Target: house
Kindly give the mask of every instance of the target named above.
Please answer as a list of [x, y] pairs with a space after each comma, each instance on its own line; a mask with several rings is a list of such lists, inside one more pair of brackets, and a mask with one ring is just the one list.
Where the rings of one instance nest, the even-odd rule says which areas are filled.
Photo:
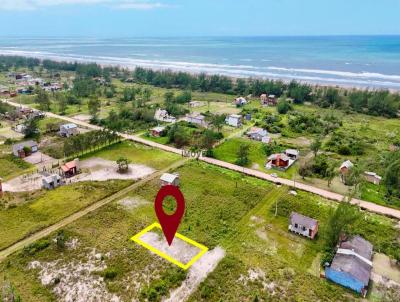
[[228, 126], [236, 127], [238, 128], [242, 126], [242, 116], [240, 115], [235, 114], [231, 114], [226, 117], [226, 124], [230, 125]]
[[190, 101], [189, 103], [189, 107], [196, 108], [196, 107], [200, 107], [204, 106], [204, 103], [199, 101]]
[[262, 94], [260, 97], [261, 105], [268, 106], [276, 106], [277, 104], [277, 98], [276, 96], [272, 94], [268, 95], [266, 94]]
[[358, 236], [355, 236], [349, 240], [344, 241], [340, 243], [336, 254], [330, 266], [326, 266], [325, 271], [326, 278], [331, 281], [338, 284], [355, 291], [364, 297], [366, 296], [373, 265], [372, 266], [373, 245], [362, 237]]
[[160, 126], [156, 127], [155, 127], [151, 129], [150, 130], [150, 135], [154, 137], [160, 137], [164, 134], [166, 127]]
[[65, 177], [69, 178], [74, 176], [80, 172], [79, 159], [75, 159], [74, 161], [68, 162], [61, 166], [61, 168], [62, 172]]
[[60, 126], [60, 132], [59, 132], [62, 137], [69, 137], [74, 136], [79, 134], [79, 130], [77, 125], [72, 123], [68, 123], [70, 124], [65, 124]]
[[180, 182], [179, 178], [179, 174], [175, 174], [165, 173], [160, 177], [161, 185], [162, 186], [171, 185], [175, 186], [179, 186]]
[[27, 141], [19, 143], [13, 145], [12, 148], [12, 149], [14, 156], [21, 158], [24, 158], [38, 151], [38, 145], [36, 142], [32, 141]]
[[261, 128], [255, 127], [254, 127], [250, 129], [246, 134], [250, 139], [258, 141], [262, 141], [264, 137], [267, 137], [268, 135], [268, 134], [267, 130]]
[[27, 127], [23, 124], [20, 124], [16, 125], [13, 129], [15, 132], [20, 133], [24, 133]]
[[350, 171], [354, 166], [354, 165], [350, 160], [346, 160], [348, 161], [343, 162], [339, 169], [340, 177], [342, 182], [345, 183], [346, 183], [346, 177], [349, 173]]
[[205, 116], [201, 114], [196, 113], [192, 113], [194, 114], [187, 115], [187, 122], [202, 126], [203, 127], [207, 127], [208, 125], [208, 124], [205, 120]]
[[1, 86], [0, 89], [0, 95], [7, 96], [10, 94], [10, 90], [6, 87]]
[[294, 161], [290, 159], [287, 155], [283, 154], [271, 154], [273, 155], [269, 156], [266, 166], [267, 169], [276, 168], [281, 170], [285, 170], [289, 168], [293, 163]]
[[382, 179], [382, 177], [373, 172], [366, 172], [368, 171], [364, 172], [364, 176], [367, 182], [374, 183], [372, 184], [379, 185], [381, 183]]
[[247, 100], [243, 97], [239, 97], [234, 100], [234, 104], [238, 107], [239, 107], [243, 106], [247, 104]]
[[314, 239], [318, 232], [318, 221], [314, 219], [308, 217], [295, 212], [292, 212], [290, 216], [289, 226], [289, 230], [295, 233], [306, 237], [312, 239]]
[[63, 183], [62, 178], [57, 174], [53, 174], [51, 175], [47, 175], [42, 177], [42, 187], [45, 189], [49, 190], [54, 189], [62, 185]]
[[347, 174], [351, 169], [352, 167], [353, 169], [354, 165], [350, 160], [346, 160], [348, 161], [343, 162], [339, 169], [340, 173], [343, 175]]
[[265, 144], [271, 144], [272, 142], [272, 138], [270, 136], [266, 136], [262, 138], [261, 142]]
[[169, 115], [167, 111], [162, 109], [158, 108], [155, 113], [154, 118], [154, 119], [158, 121], [170, 123], [174, 123], [176, 122], [176, 118], [172, 116]]
[[288, 149], [284, 152], [290, 159], [295, 160], [297, 160], [299, 157], [299, 151], [294, 149]]

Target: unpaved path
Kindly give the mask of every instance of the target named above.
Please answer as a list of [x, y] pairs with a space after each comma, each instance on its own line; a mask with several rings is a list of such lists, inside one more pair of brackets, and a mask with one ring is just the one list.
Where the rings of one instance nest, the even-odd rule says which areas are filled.
[[179, 161], [174, 163], [168, 167], [160, 171], [154, 173], [124, 189], [77, 212], [63, 219], [57, 223], [37, 232], [26, 238], [20, 241], [1, 251], [0, 252], [0, 262], [10, 255], [28, 245], [33, 243], [38, 240], [43, 238], [75, 221], [84, 216], [98, 209], [111, 202], [121, 198], [131, 191], [136, 189], [142, 186], [146, 183], [156, 178], [169, 171], [174, 170], [180, 167], [186, 163], [187, 159], [183, 159]]
[[188, 274], [186, 278], [180, 287], [171, 291], [170, 295], [167, 299], [163, 299], [163, 302], [182, 302], [187, 300], [193, 292], [197, 289], [201, 282], [205, 280], [210, 273], [216, 268], [219, 262], [223, 259], [225, 255], [225, 251], [220, 247], [216, 247], [216, 248], [207, 252], [189, 269]]
[[[316, 194], [328, 199], [340, 202], [345, 198], [345, 196], [296, 181], [296, 183], [290, 180], [282, 178], [274, 178], [270, 175], [256, 170], [245, 168], [219, 160], [205, 157], [201, 157], [198, 159], [210, 164], [236, 171], [274, 183], [280, 183], [285, 185], [294, 187], [301, 190]], [[372, 212], [385, 215], [393, 218], [400, 219], [400, 210], [398, 210], [358, 199], [353, 199], [351, 202], [358, 205], [363, 209]], [[118, 133], [124, 138], [172, 153], [182, 154], [182, 150], [177, 148], [172, 147], [153, 142], [134, 135], [130, 135], [122, 133]], [[47, 112], [46, 115], [50, 117], [61, 119], [91, 129], [101, 130], [101, 127], [84, 122], [68, 117], [58, 115], [53, 113]], [[20, 104], [7, 100], [3, 100], [8, 104], [16, 107], [20, 107]], [[29, 107], [21, 104], [22, 107]]]

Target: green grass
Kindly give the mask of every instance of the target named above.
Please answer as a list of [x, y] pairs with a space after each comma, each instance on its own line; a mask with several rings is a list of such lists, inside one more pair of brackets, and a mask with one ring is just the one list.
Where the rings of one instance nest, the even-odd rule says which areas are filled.
[[0, 208], [0, 243], [0, 250], [8, 246], [39, 230], [56, 222], [87, 206], [112, 194], [127, 186], [132, 181], [110, 181], [108, 182], [90, 182], [78, 183], [67, 186], [60, 187], [54, 190], [46, 192], [45, 194], [34, 201], [6, 209]]
[[125, 157], [133, 163], [146, 165], [156, 169], [162, 169], [170, 165], [174, 162], [178, 160], [181, 156], [175, 154], [166, 152], [161, 150], [134, 143], [129, 141], [125, 141], [108, 147], [107, 147], [99, 151], [93, 152], [95, 153], [90, 153], [89, 157], [98, 157], [109, 160], [116, 161], [121, 157]]
[[0, 177], [4, 179], [4, 180], [8, 180], [34, 169], [34, 166], [26, 162], [21, 159], [15, 157], [11, 154], [3, 156], [0, 157]]
[[[357, 299], [350, 292], [319, 277], [319, 262], [323, 241], [322, 234], [314, 242], [287, 232], [288, 217], [287, 212], [293, 209], [320, 220], [322, 233], [329, 212], [337, 204], [301, 191], [297, 197], [287, 194], [287, 187], [277, 188], [269, 183], [234, 172], [202, 163], [193, 161], [178, 169], [182, 181], [181, 189], [186, 199], [186, 213], [178, 232], [211, 248], [221, 246], [227, 255], [191, 297], [188, 301], [252, 301], [256, 296], [262, 301], [280, 300], [295, 301], [345, 301]], [[52, 301], [56, 299], [51, 292], [52, 286], [44, 287], [38, 283], [36, 271], [27, 269], [29, 261], [51, 262], [57, 260], [64, 264], [86, 260], [89, 249], [105, 255], [111, 251], [111, 257], [103, 257], [108, 269], [97, 274], [109, 277], [105, 279], [108, 290], [124, 300], [139, 299], [144, 302], [143, 295], [149, 295], [153, 289], [162, 294], [181, 283], [180, 271], [169, 274], [177, 268], [131, 241], [130, 238], [156, 220], [153, 205], [154, 198], [159, 189], [159, 180], [155, 179], [126, 196], [142, 203], [138, 208], [129, 209], [115, 202], [105, 206], [69, 225], [64, 230], [69, 239], [78, 238], [79, 246], [74, 250], [66, 249], [61, 252], [52, 240], [54, 233], [49, 238], [49, 246], [30, 255], [23, 253], [11, 256], [8, 260], [0, 265], [0, 280], [10, 280], [24, 301]], [[354, 224], [352, 228], [373, 242], [377, 249], [390, 253], [390, 241], [400, 235], [392, 220], [372, 214], [365, 214], [365, 219]], [[249, 275], [249, 270], [263, 271], [266, 275], [251, 282], [242, 279]], [[279, 201], [277, 218], [274, 214], [277, 199]], [[134, 281], [139, 287], [133, 286]], [[289, 200], [288, 206], [284, 204]]]

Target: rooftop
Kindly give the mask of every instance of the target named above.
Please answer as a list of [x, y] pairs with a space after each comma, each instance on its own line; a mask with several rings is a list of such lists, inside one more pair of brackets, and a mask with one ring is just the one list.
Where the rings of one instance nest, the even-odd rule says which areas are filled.
[[292, 212], [290, 216], [290, 220], [292, 225], [295, 223], [306, 227], [309, 229], [314, 229], [315, 227], [318, 223], [318, 221], [309, 217], [303, 215], [295, 212]]

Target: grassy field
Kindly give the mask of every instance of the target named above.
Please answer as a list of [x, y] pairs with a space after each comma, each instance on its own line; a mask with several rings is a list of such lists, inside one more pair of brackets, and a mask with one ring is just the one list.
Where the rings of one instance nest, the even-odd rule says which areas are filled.
[[[287, 194], [287, 188], [278, 188], [268, 183], [236, 173], [197, 162], [192, 162], [178, 170], [182, 184], [181, 189], [185, 196], [187, 207], [179, 232], [211, 248], [221, 246], [226, 252], [226, 256], [192, 296], [189, 301], [253, 301], [256, 297], [261, 301], [281, 300], [290, 301], [352, 301], [358, 298], [344, 289], [319, 278], [319, 263], [323, 238], [321, 234], [315, 242], [287, 233], [287, 212], [293, 209], [320, 220], [322, 234], [329, 212], [336, 204], [306, 193], [301, 193], [296, 197]], [[54, 283], [43, 287], [38, 280], [38, 270], [28, 269], [29, 263], [35, 260], [69, 270], [89, 262], [88, 256], [93, 251], [101, 256], [95, 265], [107, 265], [98, 271], [75, 277], [84, 280], [103, 276], [107, 291], [117, 295], [124, 301], [135, 299], [157, 301], [171, 289], [180, 285], [182, 275], [176, 268], [128, 239], [156, 220], [152, 203], [159, 188], [159, 180], [154, 180], [128, 195], [125, 199], [131, 202], [115, 202], [95, 211], [64, 229], [68, 242], [74, 239], [79, 243], [73, 248], [59, 249], [52, 240], [54, 234], [46, 241], [11, 257], [0, 265], [0, 283], [5, 279], [12, 283], [24, 301], [52, 301], [56, 299], [52, 291]], [[364, 219], [351, 226], [374, 243], [377, 249], [389, 252], [390, 241], [400, 235], [400, 231], [395, 229], [393, 220], [366, 213]], [[273, 215], [278, 200], [278, 216]], [[61, 272], [60, 279], [65, 278]]]
[[0, 155], [0, 177], [4, 179], [4, 180], [8, 180], [34, 169], [34, 166], [18, 158], [16, 158], [12, 155], [10, 154], [6, 154], [8, 155]]
[[56, 222], [85, 207], [118, 191], [132, 182], [130, 181], [108, 181], [110, 182], [97, 183], [95, 182], [79, 183], [61, 187], [47, 192], [37, 199], [18, 206], [7, 208], [0, 208], [0, 243], [0, 250], [39, 230]]
[[[87, 156], [92, 157], [99, 157], [108, 160], [116, 161], [121, 157], [125, 157], [133, 163], [137, 164], [141, 164], [149, 166], [155, 169], [161, 169], [166, 167], [178, 160], [181, 156], [171, 153], [170, 153], [146, 146], [128, 141], [124, 141], [124, 142], [107, 147], [99, 151], [91, 153]], [[84, 155], [83, 159], [87, 157]]]

